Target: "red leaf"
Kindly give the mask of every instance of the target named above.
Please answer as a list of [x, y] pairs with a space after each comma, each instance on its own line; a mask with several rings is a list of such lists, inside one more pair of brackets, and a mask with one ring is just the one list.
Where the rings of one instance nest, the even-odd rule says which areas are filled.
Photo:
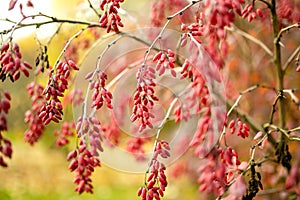
[[10, 10], [14, 9], [15, 6], [18, 0], [11, 0], [9, 4], [9, 6], [8, 10]]

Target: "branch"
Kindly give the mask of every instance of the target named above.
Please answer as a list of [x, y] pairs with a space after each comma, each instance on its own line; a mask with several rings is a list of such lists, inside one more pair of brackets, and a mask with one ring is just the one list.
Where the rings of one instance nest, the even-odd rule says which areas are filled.
[[69, 39], [68, 39], [66, 44], [60, 54], [57, 58], [53, 69], [51, 70], [54, 70], [59, 62], [61, 58], [65, 53], [67, 49], [73, 40], [79, 37], [79, 35], [83, 33], [88, 27], [84, 27], [86, 28], [83, 28], [75, 34]]
[[286, 71], [291, 63], [292, 63], [294, 59], [300, 52], [300, 44], [291, 55], [286, 62], [283, 67], [283, 71], [286, 72]]
[[[244, 114], [239, 110], [237, 108], [240, 101], [243, 96], [244, 95], [253, 91], [258, 88], [265, 88], [270, 89], [276, 91], [275, 88], [263, 85], [258, 84], [248, 88], [241, 92], [239, 96], [233, 104], [231, 104], [223, 99], [224, 98], [220, 97], [223, 102], [226, 102], [226, 106], [230, 108], [228, 112], [227, 113], [227, 118], [233, 111], [235, 112], [240, 116], [242, 117], [245, 122], [249, 125], [251, 129], [255, 132], [261, 131], [262, 128], [255, 124], [248, 116]], [[276, 142], [274, 138], [269, 135], [268, 134], [268, 139], [270, 143], [274, 146], [276, 145]], [[225, 126], [220, 136], [220, 141], [224, 134], [225, 136]], [[265, 132], [266, 132], [264, 129], [262, 130]]]
[[275, 39], [275, 43], [277, 43], [281, 40], [280, 39], [284, 33], [288, 31], [293, 28], [300, 28], [300, 22], [298, 23], [296, 23], [289, 26], [281, 29], [277, 35]]
[[268, 196], [273, 195], [277, 193], [279, 193], [278, 195], [279, 197], [279, 194], [283, 192], [288, 192], [284, 189], [266, 189], [268, 190], [259, 191], [257, 194], [257, 196], [261, 196], [268, 195]]
[[269, 124], [273, 124], [273, 121], [274, 115], [276, 111], [276, 106], [280, 98], [281, 99], [283, 97], [283, 93], [281, 91], [276, 97], [276, 98], [273, 104], [272, 103], [272, 108], [269, 121]]
[[[82, 120], [85, 120], [87, 117], [87, 113], [88, 99], [91, 88], [92, 81], [96, 75], [96, 74], [100, 72], [100, 67], [101, 61], [105, 53], [109, 50], [112, 45], [117, 44], [115, 43], [123, 37], [121, 36], [119, 36], [116, 38], [106, 46], [106, 47], [101, 53], [98, 57], [96, 66], [93, 72], [91, 77], [89, 79], [89, 83], [88, 85], [86, 95], [83, 104], [82, 103], [83, 108], [82, 117], [81, 115]], [[78, 132], [81, 133], [83, 129], [84, 125], [84, 123], [82, 123], [80, 127]], [[96, 110], [95, 107], [91, 113], [91, 117], [92, 116], [95, 114]]]
[[235, 32], [239, 34], [247, 39], [260, 46], [268, 55], [273, 56], [273, 52], [261, 41], [253, 36], [247, 33], [236, 27], [226, 27], [226, 30], [228, 30], [232, 32]]
[[231, 108], [228, 112], [227, 116], [229, 116], [233, 110], [234, 109], [237, 107], [239, 102], [242, 97], [242, 96], [255, 90], [258, 88], [264, 88], [274, 90], [276, 89], [272, 87], [259, 84], [255, 84], [257, 85], [254, 85], [248, 88], [241, 92], [240, 93], [239, 97], [237, 99], [231, 107]]
[[[99, 27], [103, 28], [105, 27], [101, 27], [99, 23], [97, 22], [92, 22], [74, 19], [60, 19], [55, 17], [49, 16], [45, 14], [40, 13], [36, 15], [29, 16], [23, 19], [19, 22], [14, 21], [9, 19], [4, 19], [4, 21], [10, 22], [16, 24], [9, 29], [3, 30], [0, 34], [6, 34], [12, 32], [12, 35], [15, 30], [25, 27], [35, 26], [38, 28], [41, 26], [53, 23], [65, 23], [82, 25], [86, 25], [89, 27]], [[25, 20], [31, 18], [33, 20], [37, 18], [38, 17], [43, 17], [48, 19], [50, 20], [39, 22], [25, 23], [21, 23]]]
[[[66, 44], [61, 52], [57, 58], [53, 67], [51, 70], [51, 73], [54, 72], [62, 57], [65, 53], [68, 47], [74, 39], [78, 37], [82, 32], [83, 34], [83, 31], [87, 29], [87, 28], [88, 27], [84, 28], [79, 31], [75, 34], [69, 39], [68, 40]], [[45, 89], [44, 91], [47, 91], [51, 85], [49, 84]]]
[[192, 2], [177, 12], [172, 15], [168, 16], [167, 19], [170, 20], [177, 16], [178, 15], [182, 15], [184, 11], [185, 11], [194, 5], [201, 2], [203, 0], [193, 0]]
[[[285, 76], [282, 66], [282, 59], [280, 43], [280, 36], [283, 32], [282, 29], [279, 33], [279, 21], [277, 13], [276, 2], [276, 0], [271, 0], [271, 7], [270, 7], [272, 23], [273, 35], [274, 40], [272, 41], [274, 42], [273, 46], [274, 52], [273, 61], [275, 66], [276, 72], [277, 89], [281, 94], [284, 88], [284, 74]], [[283, 98], [279, 98], [278, 105], [279, 126], [283, 129], [286, 127], [286, 116], [285, 103]], [[279, 147], [284, 147], [286, 142], [286, 138], [288, 138], [285, 133], [281, 133]]]
[[297, 128], [290, 129], [289, 132], [295, 132], [300, 130], [300, 127], [295, 127]]
[[95, 9], [90, 0], [87, 0], [89, 4], [89, 6], [100, 19], [101, 15], [101, 13], [100, 15], [96, 9]]
[[230, 109], [227, 114], [227, 116], [229, 116], [233, 110], [237, 107], [240, 100], [244, 94], [249, 93], [253, 91], [259, 87], [259, 84], [252, 86], [241, 92], [240, 91], [240, 95], [239, 96]]
[[293, 102], [297, 105], [299, 111], [300, 109], [300, 101], [298, 97], [294, 94], [295, 90], [296, 89], [286, 89], [284, 90], [283, 91], [283, 92], [288, 93], [290, 96]]
[[164, 25], [159, 34], [153, 41], [147, 50], [144, 58], [144, 63], [142, 64], [142, 68], [145, 65], [147, 60], [150, 53], [150, 51], [154, 46], [155, 43], [161, 38], [163, 33], [168, 25], [171, 21], [172, 19], [178, 15], [182, 15], [185, 11], [197, 3], [199, 3], [203, 0], [195, 0], [193, 1], [189, 4], [177, 12], [172, 15], [171, 15], [167, 17], [167, 21]]
[[151, 160], [150, 160], [148, 168], [145, 174], [145, 178], [147, 176], [147, 172], [148, 174], [151, 166], [150, 165], [150, 164], [154, 158], [155, 150], [157, 146], [159, 139], [160, 133], [164, 126], [170, 119], [171, 112], [172, 110], [179, 98], [181, 96], [190, 91], [186, 88], [180, 94], [175, 97], [168, 108], [167, 112], [164, 118], [160, 124], [159, 125], [157, 129], [157, 131], [154, 143], [152, 154]]
[[[231, 104], [227, 101], [226, 101], [221, 97], [219, 96], [222, 101], [225, 102], [226, 102], [226, 106], [230, 108], [226, 116], [228, 117], [230, 116], [232, 112], [236, 112], [237, 114], [243, 118], [243, 119], [250, 127], [254, 132], [257, 132], [261, 130], [262, 129], [252, 121], [248, 116], [244, 114], [240, 111], [237, 108], [240, 101], [243, 96], [244, 95], [251, 92], [260, 87], [261, 88], [265, 88], [275, 90], [274, 88], [268, 86], [257, 84], [248, 88], [241, 92], [240, 93], [240, 94], [236, 100], [233, 104]], [[226, 131], [225, 127], [224, 127], [219, 140], [219, 142], [224, 135], [225, 135]], [[275, 141], [272, 137], [270, 142], [275, 145], [276, 142]]]
[[[286, 130], [277, 126], [273, 124], [266, 123], [265, 125], [264, 123], [264, 127], [267, 128], [271, 128], [275, 130], [276, 131], [278, 131], [285, 135], [286, 138], [290, 141], [300, 141], [300, 137], [295, 136], [291, 136], [290, 133], [291, 131], [290, 130]], [[297, 129], [298, 131], [298, 128]]]

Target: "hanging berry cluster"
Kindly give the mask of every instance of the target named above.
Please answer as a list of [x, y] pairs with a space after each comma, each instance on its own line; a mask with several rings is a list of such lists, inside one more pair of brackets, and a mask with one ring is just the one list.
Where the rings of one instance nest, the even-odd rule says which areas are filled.
[[[112, 103], [112, 99], [113, 97], [110, 91], [108, 91], [105, 87], [105, 83], [107, 79], [107, 75], [103, 72], [101, 71], [98, 75], [96, 81], [92, 81], [90, 85], [90, 89], [94, 90], [94, 91], [92, 95], [92, 99], [93, 103], [92, 104], [92, 108], [94, 108], [97, 110], [98, 110], [103, 106], [104, 102], [106, 103], [106, 107], [110, 109], [112, 109], [113, 108]], [[85, 77], [88, 78], [89, 78], [89, 76]]]
[[231, 120], [228, 126], [230, 130], [230, 133], [233, 134], [236, 132], [238, 136], [243, 137], [241, 138], [245, 138], [249, 136], [249, 132], [250, 130], [249, 126], [245, 123], [244, 123], [239, 119], [241, 118], [239, 118]]
[[155, 56], [154, 54], [153, 61], [156, 62], [157, 60], [156, 68], [155, 70], [157, 71], [159, 76], [160, 76], [165, 73], [166, 69], [169, 69], [173, 77], [176, 77], [176, 71], [174, 70], [175, 64], [175, 54], [172, 50], [168, 49], [165, 53], [165, 51], [159, 51]]
[[26, 111], [24, 121], [29, 124], [29, 128], [25, 131], [24, 140], [30, 144], [31, 145], [35, 144], [41, 136], [42, 135], [45, 128], [45, 126], [42, 120], [39, 115], [39, 113], [45, 102], [43, 95], [44, 88], [40, 85], [35, 82], [31, 82], [26, 88], [27, 91], [29, 96], [30, 97], [32, 102], [32, 106], [30, 110]]
[[[200, 166], [198, 170], [200, 175], [198, 180], [199, 186], [200, 184], [199, 190], [204, 192], [216, 194], [214, 195], [218, 196], [222, 196], [226, 192], [228, 185], [235, 181], [235, 180], [239, 175], [242, 171], [246, 169], [248, 164], [245, 162], [240, 162], [237, 154], [235, 150], [230, 147], [225, 148], [215, 148], [208, 154], [204, 151], [199, 150], [197, 155], [201, 157], [204, 156], [206, 160]], [[239, 187], [244, 188], [245, 184], [241, 181]]]
[[100, 3], [100, 9], [104, 12], [100, 18], [99, 21], [101, 27], [107, 27], [107, 33], [109, 33], [112, 29], [115, 33], [119, 33], [119, 27], [123, 27], [124, 26], [122, 22], [121, 23], [121, 18], [118, 13], [118, 9], [120, 8], [120, 3], [122, 3], [125, 1], [123, 0], [101, 0]]
[[80, 136], [81, 140], [83, 140], [87, 141], [90, 146], [92, 154], [95, 156], [97, 156], [99, 155], [98, 151], [102, 152], [103, 150], [101, 143], [103, 140], [104, 136], [102, 132], [102, 127], [99, 120], [95, 117], [83, 117], [85, 118], [80, 117], [77, 121], [76, 130], [79, 138]]
[[39, 116], [42, 120], [45, 125], [49, 124], [51, 120], [52, 121], [54, 122], [58, 122], [63, 119], [62, 118], [63, 112], [63, 108], [61, 102], [59, 98], [64, 96], [64, 93], [67, 88], [68, 90], [68, 79], [70, 75], [70, 71], [71, 69], [76, 70], [80, 70], [72, 60], [68, 60], [67, 62], [59, 62], [56, 68], [56, 73], [54, 73], [53, 69], [50, 75], [48, 83], [43, 93], [47, 102], [43, 105], [40, 111]]
[[0, 62], [1, 63], [0, 70], [0, 79], [4, 82], [8, 76], [12, 82], [13, 82], [19, 79], [20, 77], [21, 72], [27, 77], [29, 76], [29, 72], [28, 70], [32, 69], [31, 65], [27, 62], [25, 61], [21, 62], [22, 56], [19, 46], [17, 43], [9, 42], [3, 45], [1, 49]]
[[90, 177], [94, 171], [94, 167], [100, 166], [100, 162], [98, 158], [95, 157], [92, 153], [87, 147], [85, 143], [81, 140], [80, 139], [80, 143], [78, 149], [70, 152], [67, 157], [67, 160], [72, 162], [69, 164], [69, 168], [72, 172], [75, 171], [75, 177], [73, 182], [77, 185], [76, 189], [75, 190], [80, 194], [84, 192], [91, 193], [93, 193], [93, 190], [92, 181]]
[[154, 105], [154, 101], [158, 101], [158, 99], [155, 95], [154, 92], [154, 88], [156, 85], [153, 79], [155, 78], [155, 70], [151, 67], [146, 65], [141, 67], [137, 73], [138, 85], [133, 97], [134, 103], [133, 110], [132, 114], [130, 118], [132, 122], [136, 121], [138, 118], [139, 124], [139, 131], [143, 131], [146, 127], [153, 128], [152, 122], [150, 120], [154, 117], [151, 111]]
[[169, 151], [170, 149], [169, 145], [166, 141], [162, 140], [163, 141], [158, 141], [158, 142], [154, 150], [154, 154], [152, 159], [149, 165], [149, 172], [150, 174], [146, 180], [145, 186], [139, 188], [138, 192], [138, 196], [140, 196], [142, 200], [150, 200], [154, 199], [159, 200], [164, 196], [164, 191], [168, 184], [167, 179], [165, 173], [166, 168], [164, 164], [158, 160], [158, 156], [164, 159], [168, 158], [170, 155]]
[[5, 157], [7, 158], [11, 158], [13, 153], [11, 141], [6, 138], [3, 137], [2, 132], [7, 130], [7, 124], [6, 113], [7, 115], [9, 111], [11, 106], [10, 105], [11, 98], [10, 94], [6, 91], [0, 91], [0, 166], [5, 167], [7, 167], [7, 164], [4, 159]]
[[136, 137], [129, 139], [126, 145], [126, 150], [131, 153], [132, 153], [134, 157], [135, 157], [137, 161], [141, 161], [146, 159], [145, 155], [144, 157], [145, 152], [144, 145], [146, 142], [150, 140], [150, 138]]
[[[100, 166], [100, 161], [98, 157], [99, 151], [102, 152], [103, 150], [101, 143], [103, 140], [102, 128], [98, 119], [94, 117], [88, 117], [83, 119], [82, 117], [77, 120], [76, 130], [78, 134], [79, 140], [79, 145], [76, 150], [71, 151], [68, 155], [67, 160], [71, 162], [69, 168], [71, 172], [75, 171], [75, 175], [74, 182], [77, 185], [75, 190], [80, 194], [83, 192], [93, 193], [93, 187], [91, 183], [92, 181], [90, 177], [94, 171], [94, 167]], [[70, 125], [65, 125], [65, 131], [69, 136], [72, 132], [70, 128], [73, 128], [72, 124]]]
[[71, 137], [75, 136], [75, 123], [73, 122], [65, 122], [61, 125], [61, 129], [54, 132], [54, 134], [57, 138], [56, 141], [56, 145], [59, 146], [63, 146], [69, 143], [69, 137]]

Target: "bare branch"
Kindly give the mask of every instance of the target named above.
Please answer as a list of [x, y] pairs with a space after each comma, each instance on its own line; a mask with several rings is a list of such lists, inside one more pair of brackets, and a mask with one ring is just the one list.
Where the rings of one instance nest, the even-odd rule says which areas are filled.
[[91, 2], [90, 0], [87, 0], [89, 4], [89, 6], [100, 19], [101, 15], [102, 14], [98, 13], [98, 12], [94, 7]]
[[290, 56], [286, 62], [283, 67], [284, 72], [286, 72], [286, 71], [295, 58], [300, 52], [300, 45], [299, 45]]
[[[33, 15], [29, 16], [22, 20], [18, 22], [8, 19], [3, 20], [10, 22], [15, 24], [9, 29], [3, 30], [0, 34], [6, 34], [11, 32], [12, 35], [14, 31], [21, 28], [26, 27], [34, 26], [38, 28], [44, 25], [55, 23], [65, 23], [72, 24], [85, 25], [89, 27], [99, 27], [103, 28], [105, 27], [101, 27], [99, 23], [95, 22], [86, 21], [82, 20], [72, 19], [60, 19], [55, 17], [49, 16], [45, 14], [39, 13], [41, 14]], [[40, 17], [43, 17], [49, 20], [46, 20], [41, 22], [37, 22], [25, 23], [24, 21], [27, 19], [31, 19], [33, 20]]]
[[265, 125], [264, 123], [264, 127], [267, 128], [271, 128], [276, 131], [278, 131], [285, 135], [286, 138], [290, 141], [300, 141], [300, 137], [290, 135], [291, 130], [290, 132], [290, 130], [286, 130], [277, 126], [273, 124], [266, 123]]
[[268, 55], [273, 56], [273, 52], [261, 41], [253, 36], [247, 33], [236, 27], [227, 27], [226, 30], [230, 30], [229, 31], [237, 33], [249, 40], [258, 45], [264, 50], [265, 50], [265, 51]]
[[275, 39], [275, 43], [277, 43], [281, 40], [280, 39], [284, 33], [288, 31], [293, 28], [300, 28], [300, 22], [298, 23], [296, 23], [281, 29], [277, 35]]

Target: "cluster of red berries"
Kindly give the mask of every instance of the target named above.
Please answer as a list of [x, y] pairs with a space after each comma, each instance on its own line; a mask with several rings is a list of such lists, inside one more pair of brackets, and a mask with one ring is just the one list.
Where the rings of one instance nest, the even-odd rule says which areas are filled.
[[188, 4], [189, 3], [185, 0], [156, 0], [155, 2], [154, 0], [151, 6], [151, 25], [155, 27], [160, 27], [164, 22], [166, 18], [166, 11], [174, 12], [181, 8], [186, 4]]
[[139, 132], [143, 131], [146, 127], [153, 128], [152, 121], [151, 123], [151, 118], [155, 118], [151, 111], [154, 105], [154, 101], [158, 101], [158, 97], [154, 95], [154, 88], [156, 85], [154, 81], [153, 80], [155, 77], [155, 71], [152, 67], [146, 66], [142, 66], [144, 67], [140, 68], [137, 74], [138, 84], [137, 88], [134, 94], [133, 100], [134, 100], [133, 112], [130, 118], [132, 122], [136, 121], [137, 119], [139, 122]]
[[80, 117], [77, 121], [76, 125], [76, 129], [77, 133], [80, 138], [86, 138], [86, 139], [89, 143], [91, 149], [91, 153], [95, 156], [96, 156], [100, 155], [98, 154], [99, 150], [101, 153], [103, 150], [101, 143], [103, 141], [104, 137], [102, 130], [102, 127], [99, 120], [95, 117], [88, 117], [84, 118]]
[[0, 78], [3, 82], [8, 76], [12, 82], [13, 82], [19, 79], [20, 77], [21, 71], [27, 78], [29, 75], [29, 69], [32, 69], [32, 67], [29, 63], [25, 61], [21, 62], [22, 56], [19, 46], [17, 43], [8, 42], [3, 45], [1, 49], [0, 60], [1, 65], [0, 66]]
[[6, 114], [8, 114], [10, 107], [10, 102], [11, 98], [10, 94], [6, 91], [4, 91], [0, 93], [0, 166], [5, 167], [7, 167], [7, 163], [4, 161], [4, 157], [11, 158], [13, 153], [12, 146], [11, 142], [6, 138], [3, 137], [2, 132], [7, 130], [7, 123]]
[[243, 137], [241, 138], [245, 138], [249, 136], [249, 132], [250, 130], [249, 126], [245, 123], [244, 123], [238, 118], [236, 119], [231, 120], [228, 126], [230, 130], [230, 133], [233, 134], [236, 132], [236, 127], [237, 129], [237, 135]]
[[100, 9], [104, 11], [104, 12], [100, 18], [99, 20], [100, 26], [105, 27], [107, 27], [107, 33], [108, 33], [112, 30], [117, 33], [119, 33], [119, 27], [123, 27], [124, 26], [122, 22], [121, 23], [121, 18], [118, 13], [118, 9], [120, 8], [120, 3], [124, 2], [124, 0], [101, 0], [100, 3]]
[[107, 108], [111, 109], [113, 108], [112, 103], [112, 99], [113, 97], [110, 91], [108, 91], [105, 87], [105, 83], [107, 79], [107, 75], [103, 72], [102, 71], [98, 73], [97, 80], [90, 83], [90, 89], [93, 89], [94, 91], [92, 95], [92, 107], [96, 108], [96, 110], [99, 110], [103, 105], [105, 101]]
[[75, 190], [80, 194], [84, 192], [91, 193], [93, 193], [93, 190], [92, 181], [90, 177], [94, 171], [94, 167], [100, 166], [100, 160], [94, 156], [91, 152], [87, 147], [85, 143], [81, 140], [78, 149], [70, 152], [67, 157], [67, 160], [72, 162], [69, 164], [69, 168], [71, 172], [75, 171], [75, 177], [73, 182], [77, 185]]
[[144, 187], [140, 187], [138, 191], [138, 196], [139, 196], [144, 200], [154, 200], [152, 199], [160, 200], [164, 195], [165, 188], [166, 188], [168, 184], [167, 179], [165, 173], [166, 168], [164, 164], [158, 160], [158, 155], [162, 158], [167, 158], [170, 156], [169, 152], [170, 148], [168, 142], [167, 142], [163, 140], [162, 141], [158, 141], [158, 142], [155, 148], [153, 158], [150, 163], [150, 174], [148, 177]]
[[261, 17], [263, 17], [263, 13], [261, 9], [257, 8], [259, 9], [256, 9], [252, 6], [254, 5], [248, 4], [244, 7], [244, 8], [241, 13], [241, 16], [244, 18], [248, 18], [249, 23], [250, 22], [258, 16]]
[[68, 90], [68, 78], [70, 77], [71, 69], [76, 70], [80, 70], [72, 60], [68, 60], [67, 62], [59, 62], [56, 69], [56, 73], [55, 74], [53, 69], [50, 75], [48, 83], [43, 93], [47, 102], [43, 105], [40, 111], [39, 116], [41, 118], [45, 125], [49, 124], [51, 121], [55, 122], [59, 122], [62, 118], [63, 112], [63, 108], [61, 102], [62, 101], [58, 98], [64, 96], [64, 93], [67, 88]]
[[61, 129], [54, 132], [54, 135], [57, 137], [56, 142], [57, 146], [63, 146], [69, 143], [69, 141], [68, 137], [73, 137], [75, 134], [75, 123], [73, 122], [65, 122], [61, 125]]
[[7, 129], [7, 121], [5, 115], [8, 114], [9, 110], [11, 106], [10, 104], [11, 98], [10, 93], [9, 95], [8, 91], [4, 91], [2, 92], [0, 91], [1, 92], [0, 95], [0, 132], [2, 131], [6, 131]]
[[42, 120], [39, 116], [39, 112], [42, 107], [44, 104], [44, 98], [42, 94], [44, 89], [43, 86], [40, 85], [35, 82], [31, 82], [26, 88], [27, 91], [32, 102], [32, 106], [31, 109], [26, 112], [24, 122], [29, 124], [29, 128], [25, 131], [24, 140], [30, 144], [33, 145], [41, 136], [45, 128], [45, 126]]
[[11, 158], [12, 156], [13, 151], [11, 141], [6, 138], [3, 137], [0, 131], [0, 153], [3, 155], [0, 155], [0, 166], [5, 167], [7, 167], [7, 163], [4, 161], [4, 157]]
[[126, 150], [132, 154], [135, 158], [138, 161], [142, 161], [146, 159], [145, 154], [144, 144], [148, 141], [149, 141], [149, 138], [135, 137], [129, 139], [126, 145]]
[[166, 69], [170, 69], [171, 71], [172, 76], [176, 77], [176, 71], [174, 70], [175, 64], [175, 54], [172, 50], [168, 49], [167, 51], [159, 51], [155, 56], [154, 54], [153, 61], [156, 62], [157, 60], [156, 70], [160, 76], [165, 73]]

